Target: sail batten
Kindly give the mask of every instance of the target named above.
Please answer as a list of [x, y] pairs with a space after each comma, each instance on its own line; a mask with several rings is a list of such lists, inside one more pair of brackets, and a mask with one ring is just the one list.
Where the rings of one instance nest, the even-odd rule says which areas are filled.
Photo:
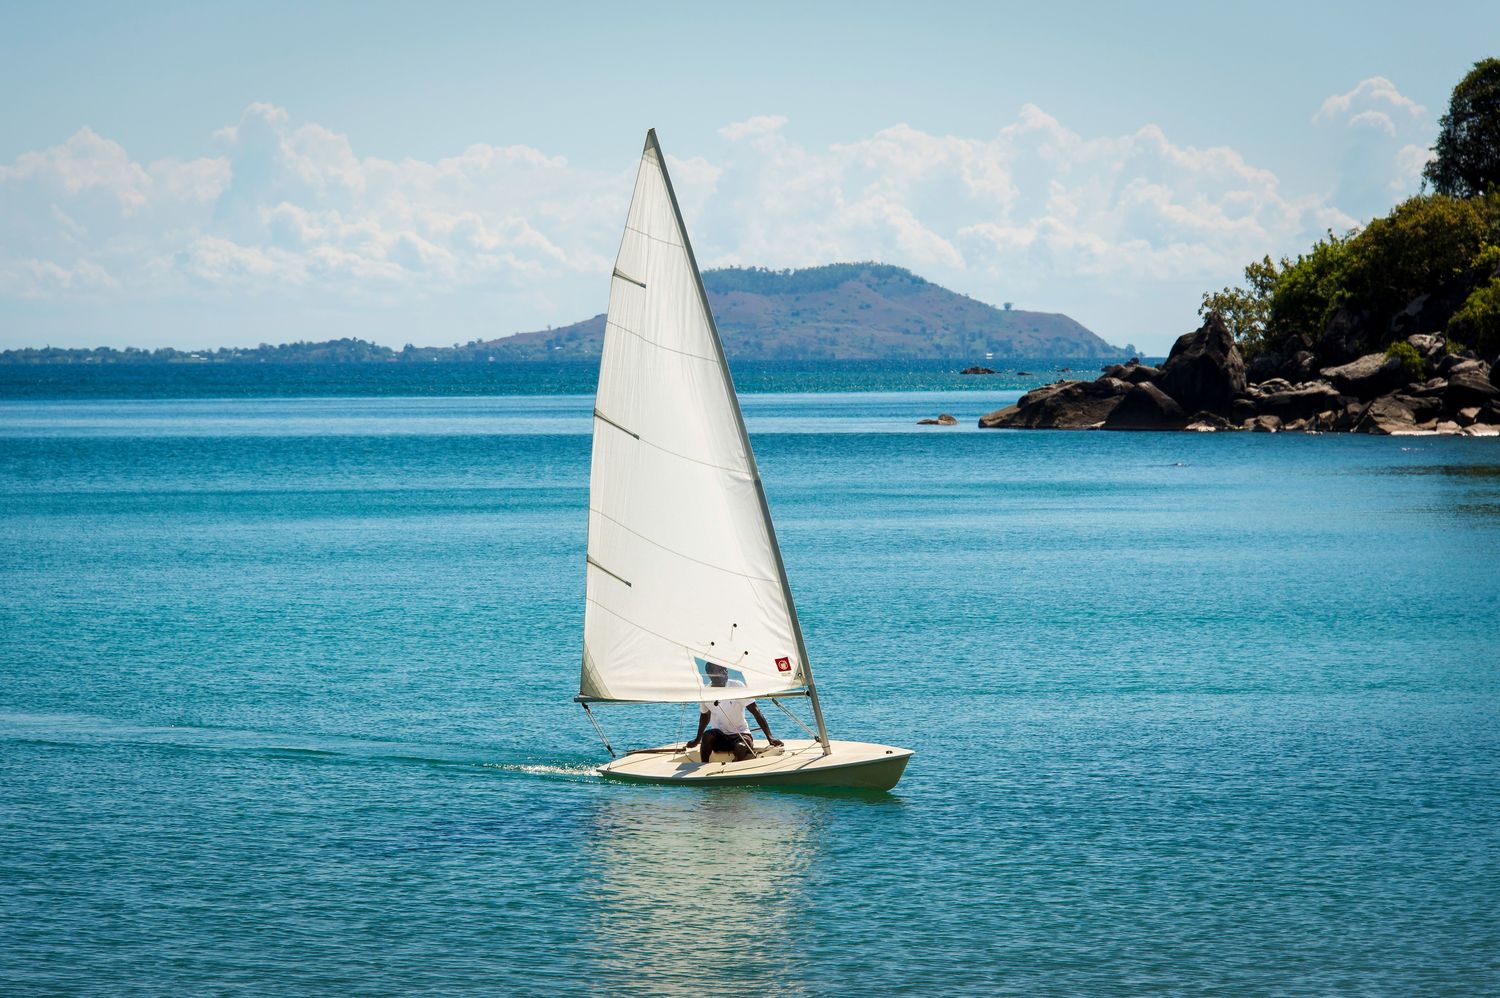
[[759, 477], [688, 237], [653, 133], [647, 137], [612, 279], [595, 410], [587, 558], [599, 572], [586, 573], [585, 634], [579, 696], [591, 700], [694, 702], [706, 699], [706, 664], [723, 664], [751, 696], [797, 693], [810, 687], [802, 641]]

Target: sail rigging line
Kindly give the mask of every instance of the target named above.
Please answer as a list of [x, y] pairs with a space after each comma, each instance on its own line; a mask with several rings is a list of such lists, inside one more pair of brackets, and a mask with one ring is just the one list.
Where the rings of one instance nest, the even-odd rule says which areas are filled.
[[752, 581], [775, 583], [776, 579], [748, 574], [694, 557], [655, 540], [631, 528], [613, 517], [591, 506], [590, 511], [607, 520], [641, 540], [673, 555], [718, 571]]
[[771, 702], [796, 723], [805, 732], [812, 738], [817, 739], [817, 734], [804, 722], [780, 701], [778, 697], [770, 697]]
[[655, 154], [666, 191], [699, 296], [711, 333], [710, 340], [718, 357], [736, 426], [755, 485], [764, 527], [768, 534], [796, 642], [803, 679], [812, 703], [816, 724], [825, 755], [831, 753], [831, 747], [815, 686], [803, 635], [761, 479], [717, 326], [681, 211], [654, 128], [648, 130], [646, 148]]
[[601, 740], [613, 759], [618, 757], [609, 742], [597, 720], [594, 716], [587, 702], [579, 702], [591, 722]]

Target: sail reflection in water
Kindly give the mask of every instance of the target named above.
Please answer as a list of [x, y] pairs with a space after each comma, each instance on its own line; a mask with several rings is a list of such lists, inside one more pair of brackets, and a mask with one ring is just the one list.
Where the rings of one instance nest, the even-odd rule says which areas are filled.
[[852, 803], [824, 797], [729, 790], [703, 794], [601, 795], [590, 818], [587, 882], [595, 885], [585, 899], [592, 907], [590, 938], [581, 941], [595, 970], [590, 983], [600, 995], [648, 989], [654, 994], [799, 993], [796, 944], [806, 903], [802, 884], [826, 846], [826, 828], [834, 809]]

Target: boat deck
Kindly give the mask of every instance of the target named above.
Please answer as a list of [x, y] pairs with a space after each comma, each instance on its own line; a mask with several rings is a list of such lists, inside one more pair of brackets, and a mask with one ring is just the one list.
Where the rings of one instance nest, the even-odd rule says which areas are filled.
[[796, 786], [888, 790], [896, 785], [914, 751], [880, 744], [833, 740], [828, 754], [815, 739], [789, 739], [778, 749], [758, 741], [756, 757], [736, 763], [728, 754], [716, 753], [713, 761], [702, 763], [696, 750], [684, 752], [681, 743], [632, 752], [600, 768], [601, 775], [617, 780], [671, 784]]

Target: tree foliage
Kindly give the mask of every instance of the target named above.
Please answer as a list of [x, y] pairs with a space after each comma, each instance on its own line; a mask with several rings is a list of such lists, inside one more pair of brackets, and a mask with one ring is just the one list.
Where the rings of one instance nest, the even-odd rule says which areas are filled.
[[1388, 358], [1394, 358], [1400, 361], [1407, 379], [1416, 383], [1426, 379], [1425, 360], [1412, 344], [1403, 341], [1390, 344], [1386, 349], [1385, 353]]
[[1424, 169], [1423, 178], [1440, 194], [1469, 198], [1483, 193], [1500, 183], [1500, 59], [1488, 58], [1477, 63], [1452, 92], [1448, 112], [1441, 118], [1438, 138], [1433, 150], [1436, 156]]
[[1500, 277], [1494, 277], [1471, 294], [1449, 323], [1450, 337], [1462, 337], [1465, 342], [1472, 343], [1481, 356], [1493, 356], [1500, 353]]
[[[1340, 236], [1331, 232], [1294, 260], [1284, 257], [1277, 266], [1267, 258], [1246, 268], [1246, 286], [1205, 294], [1200, 312], [1219, 311], [1247, 356], [1275, 348], [1291, 335], [1302, 333], [1316, 341], [1339, 309], [1347, 305], [1367, 315], [1369, 329], [1387, 330], [1393, 317], [1419, 295], [1481, 284], [1500, 271], [1500, 190], [1469, 199], [1422, 194], [1407, 200], [1363, 229]], [[1382, 348], [1385, 339], [1364, 344], [1369, 349]], [[1468, 343], [1478, 340], [1477, 332], [1463, 336]]]
[[1253, 262], [1245, 268], [1245, 287], [1226, 287], [1217, 292], [1204, 292], [1199, 311], [1200, 316], [1205, 317], [1211, 313], [1218, 313], [1223, 320], [1244, 355], [1250, 357], [1268, 348], [1267, 333], [1270, 308], [1280, 277], [1277, 266], [1268, 255], [1258, 262]]
[[929, 282], [901, 267], [870, 262], [832, 264], [796, 270], [779, 270], [733, 267], [703, 272], [704, 285], [710, 293], [721, 294], [739, 291], [760, 294], [809, 294], [832, 290], [850, 281], [860, 280], [873, 286], [877, 284], [886, 289], [905, 287], [918, 288], [926, 286]]

